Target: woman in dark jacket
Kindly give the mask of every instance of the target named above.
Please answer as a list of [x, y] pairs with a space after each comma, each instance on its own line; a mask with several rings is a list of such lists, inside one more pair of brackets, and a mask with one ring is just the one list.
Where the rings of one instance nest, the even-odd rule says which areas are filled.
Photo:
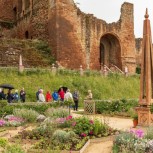
[[10, 89], [9, 88], [7, 95], [7, 99], [8, 103], [12, 103], [13, 99], [13, 95]]

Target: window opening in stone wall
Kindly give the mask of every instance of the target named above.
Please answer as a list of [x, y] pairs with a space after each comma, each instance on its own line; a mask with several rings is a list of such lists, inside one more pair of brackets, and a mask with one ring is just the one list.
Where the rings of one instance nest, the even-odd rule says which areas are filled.
[[26, 0], [24, 1], [25, 5], [25, 9], [28, 9], [30, 6], [30, 0]]
[[22, 11], [22, 0], [18, 0], [18, 12], [21, 13]]
[[15, 6], [13, 10], [14, 16], [14, 21], [18, 20], [17, 19], [17, 8]]
[[29, 32], [27, 30], [25, 33], [25, 38], [28, 39], [29, 39]]

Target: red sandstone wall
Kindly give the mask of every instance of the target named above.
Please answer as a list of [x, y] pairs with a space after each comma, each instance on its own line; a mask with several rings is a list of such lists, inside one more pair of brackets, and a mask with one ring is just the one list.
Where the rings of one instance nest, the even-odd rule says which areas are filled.
[[13, 0], [0, 0], [0, 20], [5, 21], [13, 21], [14, 20], [13, 7]]
[[[87, 14], [82, 13], [72, 2], [72, 0], [68, 1], [64, 0], [58, 0], [53, 2], [54, 4], [50, 11], [50, 21], [49, 25], [51, 24], [50, 30], [50, 34], [51, 44], [57, 44], [53, 47], [57, 58], [63, 66], [73, 68], [78, 68], [80, 65], [84, 65], [84, 68], [96, 69], [100, 69], [100, 64], [99, 60], [100, 56], [100, 40], [103, 35], [109, 33], [114, 36], [116, 36], [117, 41], [119, 41], [120, 53], [116, 53], [115, 58], [121, 58], [118, 60], [118, 64], [121, 69], [124, 69], [124, 66], [127, 65], [130, 71], [133, 72], [135, 71], [135, 45], [134, 28], [133, 9], [133, 5], [129, 3], [123, 3], [121, 10], [121, 16], [119, 21], [115, 23], [109, 24], [102, 20], [97, 19], [93, 15]], [[53, 24], [54, 21], [57, 24]]]
[[[14, 2], [14, 6], [18, 7], [17, 8], [18, 19], [17, 26], [18, 27], [14, 28], [14, 31], [16, 31], [16, 34], [18, 38], [24, 39], [25, 37], [25, 32], [27, 31], [29, 36], [28, 36], [30, 40], [32, 38], [37, 39], [48, 40], [48, 0], [38, 0], [40, 1], [33, 0], [29, 0], [28, 4], [25, 4], [25, 1], [22, 0], [22, 6], [19, 5], [21, 5], [17, 0], [15, 4]], [[22, 9], [22, 10], [19, 9], [23, 8]], [[30, 6], [29, 4], [30, 2]], [[27, 7], [28, 6], [30, 7]]]
[[[53, 50], [56, 57], [60, 64], [65, 67], [74, 69], [75, 68], [77, 69], [81, 66], [79, 65], [83, 65], [84, 69], [86, 67], [85, 60], [85, 54], [84, 49], [81, 43], [80, 35], [77, 34], [79, 33], [78, 29], [80, 26], [78, 23], [77, 18], [77, 14], [75, 6], [73, 2], [74, 1], [60, 0], [55, 2], [56, 5], [53, 4], [55, 3], [51, 3], [51, 7], [49, 15], [50, 19], [49, 26], [51, 23], [51, 27], [49, 28], [50, 38], [50, 43], [53, 44]], [[55, 21], [55, 25], [54, 23]]]

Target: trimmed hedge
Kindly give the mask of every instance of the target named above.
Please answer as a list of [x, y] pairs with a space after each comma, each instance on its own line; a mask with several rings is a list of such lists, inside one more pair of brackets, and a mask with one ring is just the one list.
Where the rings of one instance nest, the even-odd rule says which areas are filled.
[[13, 109], [18, 108], [22, 109], [21, 108], [31, 109], [36, 111], [41, 114], [42, 114], [49, 108], [53, 106], [50, 104], [33, 104], [35, 105], [24, 104], [20, 105], [22, 104], [14, 104], [16, 105], [13, 104], [11, 105], [4, 106], [1, 110], [0, 108], [0, 117], [2, 117], [4, 115], [9, 115], [13, 113]]
[[134, 107], [138, 106], [138, 100], [136, 99], [131, 99], [127, 100], [125, 99], [122, 99], [118, 100], [110, 100], [96, 101], [96, 113], [100, 114], [104, 113], [102, 114], [110, 114], [119, 115], [130, 116], [129, 112], [131, 108], [136, 108]]

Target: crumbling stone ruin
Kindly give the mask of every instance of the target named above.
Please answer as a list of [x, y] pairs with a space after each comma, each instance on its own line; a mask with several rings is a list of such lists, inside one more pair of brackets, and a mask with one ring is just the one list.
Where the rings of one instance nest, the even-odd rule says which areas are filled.
[[83, 69], [91, 69], [100, 70], [102, 65], [106, 65], [108, 67], [115, 66], [122, 70], [127, 66], [129, 70], [129, 72], [134, 73], [135, 71], [137, 60], [140, 60], [136, 56], [136, 45], [134, 33], [134, 13], [133, 4], [125, 2], [121, 7], [121, 12], [120, 19], [116, 22], [108, 24], [104, 20], [98, 19], [91, 14], [86, 14], [81, 11], [75, 4], [72, 0], [0, 0], [0, 10], [1, 8], [0, 17], [0, 37], [3, 38], [12, 37], [10, 38], [29, 39], [39, 39], [48, 41], [52, 49], [52, 54], [61, 65], [67, 68], [74, 69], [79, 69], [80, 65], [82, 65]]

